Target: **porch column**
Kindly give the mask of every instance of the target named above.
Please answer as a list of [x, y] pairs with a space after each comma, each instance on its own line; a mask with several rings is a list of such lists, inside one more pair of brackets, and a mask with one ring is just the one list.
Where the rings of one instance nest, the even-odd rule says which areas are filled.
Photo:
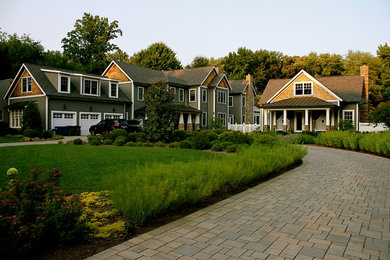
[[199, 114], [196, 114], [195, 121], [195, 130], [199, 130], [200, 128], [200, 118]]
[[272, 112], [272, 131], [276, 131], [276, 123], [277, 125], [276, 118], [276, 111], [272, 111], [271, 114]]
[[187, 125], [187, 131], [191, 132], [192, 131], [193, 131], [192, 117], [191, 114], [188, 114]]
[[287, 132], [287, 110], [283, 110], [283, 132]]
[[264, 116], [263, 114], [264, 118], [264, 123], [263, 130], [264, 132], [269, 131], [268, 120], [268, 111], [264, 109]]
[[336, 115], [334, 110], [332, 110], [331, 113], [331, 130], [335, 130], [335, 117]]
[[304, 124], [304, 131], [309, 131], [309, 110], [307, 109], [305, 109], [305, 113]]
[[326, 131], [330, 131], [330, 108], [327, 108], [326, 111]]
[[180, 113], [179, 120], [178, 129], [180, 130], [184, 130], [184, 118], [183, 113]]

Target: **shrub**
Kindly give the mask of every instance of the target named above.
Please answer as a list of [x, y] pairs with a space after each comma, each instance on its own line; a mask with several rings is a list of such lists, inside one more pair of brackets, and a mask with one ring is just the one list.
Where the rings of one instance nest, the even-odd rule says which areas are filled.
[[186, 131], [182, 130], [178, 130], [174, 131], [170, 139], [171, 142], [178, 142], [182, 141], [186, 139], [188, 135]]
[[153, 144], [150, 142], [145, 142], [141, 145], [144, 147], [153, 147]]
[[315, 137], [313, 135], [305, 133], [304, 134], [303, 132], [298, 135], [297, 136], [293, 141], [293, 143], [298, 144], [314, 144], [315, 142]]
[[10, 181], [10, 189], [6, 192], [0, 192], [0, 199], [0, 229], [2, 236], [0, 236], [0, 252], [2, 256], [7, 258], [8, 254], [13, 258], [17, 257], [36, 246], [44, 243], [49, 244], [85, 240], [89, 231], [84, 220], [80, 219], [82, 212], [82, 208], [76, 196], [70, 196], [58, 188], [62, 174], [56, 169], [52, 169], [48, 171], [39, 168], [37, 169], [32, 169], [26, 178], [21, 178], [17, 177]]
[[127, 140], [128, 133], [123, 129], [116, 129], [112, 131], [109, 136], [112, 141], [115, 141], [117, 137], [122, 136], [124, 136]]
[[165, 147], [165, 144], [162, 142], [158, 142], [154, 144], [156, 145], [154, 146], [159, 147]]
[[136, 143], [131, 141], [129, 142], [128, 142], [124, 145], [126, 146], [130, 146], [128, 147], [132, 146], [136, 146]]
[[30, 101], [25, 108], [23, 112], [22, 121], [22, 132], [26, 129], [30, 129], [37, 130], [39, 134], [42, 130], [42, 122], [40, 113], [36, 102], [32, 101]]
[[172, 143], [171, 143], [167, 146], [170, 148], [180, 148], [180, 143], [178, 142], [174, 142]]
[[53, 137], [53, 132], [49, 130], [45, 130], [44, 132], [43, 130], [41, 137], [42, 135], [42, 138], [48, 139]]
[[249, 144], [253, 141], [251, 136], [247, 134], [237, 131], [225, 131], [218, 136], [218, 141], [223, 142], [229, 142], [237, 144], [245, 143]]
[[142, 132], [138, 132], [140, 133], [136, 133], [137, 138], [136, 139], [137, 142], [146, 142], [146, 134]]
[[73, 141], [74, 146], [75, 145], [81, 145], [83, 143], [81, 139], [79, 138], [75, 139]]
[[354, 128], [354, 126], [352, 122], [348, 120], [340, 120], [339, 123], [339, 129], [342, 131], [353, 130]]
[[278, 142], [278, 139], [274, 136], [267, 134], [259, 134], [254, 137], [253, 145], [257, 145], [274, 144]]
[[143, 142], [136, 142], [136, 146], [139, 147], [143, 146]]
[[223, 143], [219, 142], [217, 142], [213, 144], [211, 148], [212, 151], [223, 151], [225, 147], [224, 147]]
[[104, 139], [103, 144], [106, 145], [112, 145], [113, 143], [111, 139]]
[[5, 135], [9, 134], [9, 129], [10, 131], [9, 125], [8, 123], [1, 121], [0, 122], [0, 136], [7, 136]]
[[127, 137], [127, 140], [132, 142], [136, 142], [137, 140], [137, 133], [129, 133]]
[[92, 136], [88, 136], [88, 142], [91, 146], [92, 145], [96, 146], [101, 144], [101, 142], [102, 142], [100, 137], [98, 136], [94, 136], [90, 135]]
[[233, 153], [237, 151], [237, 145], [235, 144], [230, 144], [232, 145], [228, 145], [225, 149], [225, 151], [229, 153]]
[[192, 137], [187, 138], [186, 140], [190, 141], [192, 144], [192, 148], [200, 150], [208, 149], [213, 145], [210, 143], [218, 138], [218, 135], [213, 131], [200, 131], [198, 132], [194, 132]]
[[180, 142], [180, 148], [189, 149], [193, 148], [192, 143], [188, 140], [184, 140]]
[[32, 129], [26, 129], [23, 131], [23, 135], [27, 137], [34, 138], [34, 137], [38, 137], [40, 136], [40, 132], [38, 130]]
[[120, 136], [116, 137], [116, 138], [113, 144], [116, 146], [123, 146], [127, 141], [127, 136]]

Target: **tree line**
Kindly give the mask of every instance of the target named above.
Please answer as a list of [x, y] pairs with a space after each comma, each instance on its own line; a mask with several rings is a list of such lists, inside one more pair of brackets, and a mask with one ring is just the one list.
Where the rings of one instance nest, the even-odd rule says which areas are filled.
[[[111, 22], [106, 18], [84, 13], [82, 18], [76, 20], [74, 27], [62, 40], [62, 52], [45, 50], [41, 43], [32, 39], [27, 35], [8, 34], [0, 31], [0, 79], [14, 77], [22, 63], [33, 63], [53, 67], [68, 69], [84, 72], [100, 74], [112, 60], [117, 60], [130, 63], [144, 67], [160, 70], [180, 69], [184, 67], [178, 59], [175, 52], [162, 42], [155, 43], [131, 56], [111, 42], [122, 35], [118, 20]], [[359, 74], [360, 66], [364, 63], [369, 64], [370, 82], [370, 101], [371, 107], [376, 107], [382, 103], [389, 104], [390, 96], [390, 46], [386, 43], [378, 46], [377, 56], [372, 55], [371, 53], [351, 50], [345, 55], [325, 53], [319, 54], [312, 52], [304, 56], [289, 56], [279, 52], [260, 49], [254, 51], [243, 47], [220, 58], [197, 56], [186, 68], [192, 68], [211, 65], [218, 66], [231, 80], [238, 79], [244, 79], [247, 74], [252, 74], [254, 78], [254, 84], [258, 93], [262, 93], [268, 81], [277, 78], [291, 78], [302, 69], [315, 77]]]

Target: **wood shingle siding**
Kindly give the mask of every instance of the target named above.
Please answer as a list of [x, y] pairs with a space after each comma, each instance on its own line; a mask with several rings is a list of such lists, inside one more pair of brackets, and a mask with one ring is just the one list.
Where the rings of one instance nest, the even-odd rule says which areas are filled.
[[16, 86], [11, 96], [12, 97], [32, 96], [37, 95], [42, 95], [43, 93], [40, 89], [37, 84], [33, 78], [31, 78], [31, 85], [32, 91], [30, 92], [23, 93], [22, 90], [22, 79], [25, 77], [31, 77], [31, 76], [27, 70], [24, 70], [21, 74], [21, 75], [17, 80]]

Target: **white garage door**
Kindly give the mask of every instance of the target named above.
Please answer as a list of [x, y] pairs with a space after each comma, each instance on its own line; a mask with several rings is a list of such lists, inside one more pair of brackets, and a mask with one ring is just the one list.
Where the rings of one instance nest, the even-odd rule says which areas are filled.
[[55, 111], [52, 111], [52, 121], [51, 119], [52, 125], [52, 129], [55, 129], [56, 126], [76, 126], [76, 112]]
[[101, 114], [99, 113], [88, 113], [80, 112], [80, 123], [81, 129], [80, 127], [81, 133], [81, 135], [88, 135], [90, 134], [89, 131], [90, 126], [94, 125], [100, 122], [101, 120]]

